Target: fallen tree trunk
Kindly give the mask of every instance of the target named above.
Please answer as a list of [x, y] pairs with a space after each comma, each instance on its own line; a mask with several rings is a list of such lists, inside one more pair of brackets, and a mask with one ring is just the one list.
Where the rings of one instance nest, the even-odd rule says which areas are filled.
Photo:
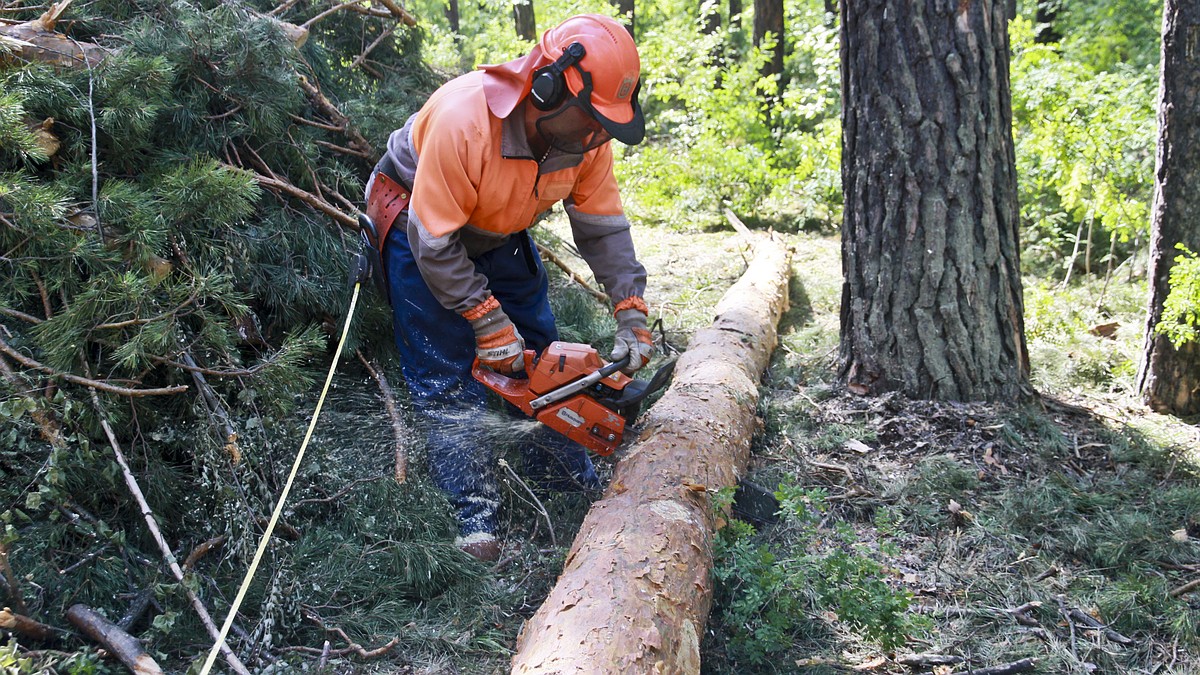
[[757, 426], [758, 383], [776, 343], [776, 325], [786, 305], [791, 253], [778, 241], [762, 239], [746, 274], [721, 298], [713, 325], [696, 333], [676, 367], [673, 385], [648, 412], [641, 437], [621, 460], [605, 496], [589, 511], [568, 555], [562, 575], [537, 613], [525, 623], [517, 643], [512, 673], [699, 673], [699, 645], [711, 603], [712, 544], [716, 516], [709, 497], [714, 491], [735, 485], [746, 469], [751, 439]]

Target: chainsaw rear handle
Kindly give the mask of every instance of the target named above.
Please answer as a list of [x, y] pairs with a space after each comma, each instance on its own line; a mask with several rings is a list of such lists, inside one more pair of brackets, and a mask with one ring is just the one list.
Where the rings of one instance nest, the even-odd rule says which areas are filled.
[[360, 212], [357, 216], [359, 227], [360, 251], [354, 254], [354, 259], [352, 263], [351, 278], [353, 283], [364, 283], [369, 279], [373, 281], [376, 288], [384, 299], [390, 303], [389, 292], [382, 259], [380, 255], [378, 231], [375, 224], [370, 217]]

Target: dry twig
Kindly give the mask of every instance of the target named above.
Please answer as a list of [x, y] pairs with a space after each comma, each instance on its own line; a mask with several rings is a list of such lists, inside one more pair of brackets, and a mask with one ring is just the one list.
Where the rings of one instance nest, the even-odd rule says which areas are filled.
[[1036, 669], [1036, 659], [1031, 658], [1027, 658], [1010, 663], [1001, 665], [969, 670], [962, 673], [959, 675], [1012, 675], [1016, 673], [1027, 672]]
[[386, 378], [381, 368], [365, 357], [360, 350], [356, 350], [356, 355], [371, 376], [376, 382], [381, 392], [384, 405], [392, 424], [395, 446], [395, 466], [394, 475], [397, 483], [402, 484], [406, 481], [408, 466], [406, 440], [409, 436], [403, 417], [395, 401], [395, 395]]
[[609, 303], [611, 300], [607, 294], [593, 288], [584, 280], [584, 278], [575, 272], [561, 260], [558, 256], [548, 249], [544, 247], [539, 247], [538, 249], [543, 259], [547, 260], [560, 268], [570, 279], [574, 281], [588, 293], [598, 300], [603, 303]]
[[376, 658], [385, 654], [401, 642], [399, 637], [395, 637], [385, 645], [374, 649], [368, 650], [361, 645], [353, 641], [341, 628], [336, 626], [330, 627], [325, 625], [321, 618], [310, 612], [306, 612], [305, 617], [312, 622], [327, 632], [334, 633], [349, 645], [336, 650], [330, 650], [328, 640], [322, 649], [300, 646], [288, 648], [284, 651], [293, 651], [318, 655], [324, 658], [331, 656], [339, 657], [354, 654], [365, 660]]
[[[158, 545], [168, 566], [185, 591], [194, 609], [211, 636], [215, 640], [219, 638], [219, 631], [205, 607], [196, 594], [184, 583], [184, 574], [160, 530], [155, 517], [129, 466], [94, 389], [90, 391], [93, 406], [98, 414], [102, 428], [108, 439], [121, 470], [128, 488], [136, 501], [153, 538]], [[227, 662], [234, 671], [240, 675], [249, 675], [249, 671], [227, 645], [222, 641], [222, 652]]]

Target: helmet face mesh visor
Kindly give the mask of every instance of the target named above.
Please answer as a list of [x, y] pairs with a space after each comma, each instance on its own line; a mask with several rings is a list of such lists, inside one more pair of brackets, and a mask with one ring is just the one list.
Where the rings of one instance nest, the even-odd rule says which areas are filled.
[[535, 124], [538, 133], [551, 147], [560, 152], [574, 154], [583, 154], [611, 140], [612, 136], [578, 98], [570, 97], [557, 109], [538, 118]]
[[644, 117], [639, 101], [641, 79], [639, 78], [630, 98], [633, 113], [631, 119], [624, 123], [617, 122], [606, 117], [593, 105], [591, 96], [593, 88], [591, 75], [578, 64], [573, 64], [581, 75], [583, 86], [576, 97], [582, 107], [608, 132], [610, 136], [628, 145], [636, 145], [644, 139], [645, 133]]

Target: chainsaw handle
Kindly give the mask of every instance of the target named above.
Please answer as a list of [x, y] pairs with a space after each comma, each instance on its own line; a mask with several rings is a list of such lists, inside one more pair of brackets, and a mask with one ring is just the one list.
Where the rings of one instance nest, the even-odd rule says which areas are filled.
[[628, 365], [630, 361], [631, 356], [627, 353], [624, 357], [617, 361], [608, 364], [604, 366], [598, 371], [602, 378], [610, 376]]

